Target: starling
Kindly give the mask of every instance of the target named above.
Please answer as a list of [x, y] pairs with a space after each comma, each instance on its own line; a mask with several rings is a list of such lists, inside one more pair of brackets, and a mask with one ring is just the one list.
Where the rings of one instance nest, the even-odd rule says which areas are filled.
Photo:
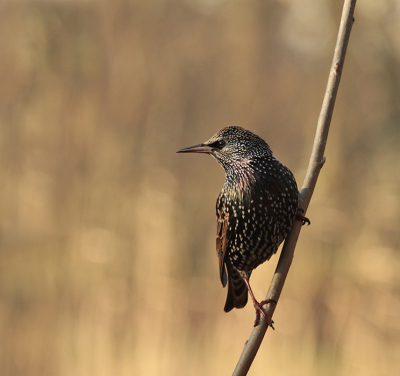
[[[276, 253], [279, 246], [287, 236], [296, 218], [298, 207], [298, 191], [295, 179], [291, 171], [275, 158], [268, 144], [254, 133], [237, 126], [229, 126], [224, 128], [203, 144], [179, 150], [178, 153], [204, 153], [212, 155], [225, 170], [225, 181], [216, 203], [217, 227], [216, 249], [219, 260], [220, 279], [224, 288], [228, 283], [228, 292], [224, 311], [228, 312], [235, 308], [242, 308], [246, 305], [249, 292], [256, 310], [256, 326], [259, 321], [260, 311], [264, 316], [272, 328], [272, 322], [261, 307], [268, 303], [277, 303], [272, 300], [258, 302], [253, 295], [249, 282], [252, 271]], [[309, 222], [306, 218], [298, 214], [301, 220]]]

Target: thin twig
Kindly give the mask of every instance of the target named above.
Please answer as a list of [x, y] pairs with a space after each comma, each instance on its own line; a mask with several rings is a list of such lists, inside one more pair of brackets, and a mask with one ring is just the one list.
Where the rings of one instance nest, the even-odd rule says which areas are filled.
[[[345, 0], [344, 3], [340, 26], [333, 59], [326, 90], [317, 126], [312, 153], [310, 159], [305, 179], [300, 193], [299, 206], [306, 212], [318, 178], [321, 168], [325, 161], [324, 154], [331, 120], [335, 102], [345, 58], [346, 51], [352, 26], [354, 20], [353, 15], [356, 3], [356, 0]], [[266, 299], [272, 299], [278, 302], [287, 275], [292, 262], [295, 248], [301, 229], [302, 225], [300, 221], [296, 221], [284, 244]], [[233, 376], [242, 376], [246, 375], [254, 359], [267, 329], [266, 320], [262, 317], [260, 324], [254, 328], [249, 339], [246, 343], [241, 356], [233, 373]], [[273, 304], [269, 304], [266, 310], [267, 316], [272, 317], [276, 306]]]

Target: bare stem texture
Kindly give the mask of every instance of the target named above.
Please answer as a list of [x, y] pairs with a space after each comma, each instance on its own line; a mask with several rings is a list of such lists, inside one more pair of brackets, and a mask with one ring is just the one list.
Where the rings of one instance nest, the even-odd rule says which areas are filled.
[[[321, 168], [325, 161], [324, 154], [337, 93], [344, 64], [345, 56], [352, 26], [354, 20], [353, 16], [356, 3], [356, 0], [345, 0], [336, 44], [332, 64], [330, 71], [326, 90], [319, 117], [312, 151], [307, 171], [300, 194], [299, 206], [306, 212], [314, 190]], [[296, 221], [284, 244], [278, 263], [267, 294], [266, 299], [272, 299], [278, 302], [283, 287], [293, 258], [294, 252], [301, 229], [302, 225], [300, 221]], [[267, 329], [266, 320], [262, 317], [260, 324], [254, 328], [249, 339], [246, 343], [232, 376], [242, 376], [246, 375], [255, 357], [263, 339]], [[276, 306], [273, 304], [269, 304], [266, 310], [267, 316], [272, 317]]]

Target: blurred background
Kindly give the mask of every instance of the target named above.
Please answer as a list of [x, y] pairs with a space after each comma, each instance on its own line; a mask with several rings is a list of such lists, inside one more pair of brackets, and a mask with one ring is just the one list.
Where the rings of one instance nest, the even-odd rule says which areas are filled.
[[[333, 53], [343, 1], [331, 0], [120, 0], [108, 1], [80, 0], [4, 1], [0, 2], [0, 169], [1, 173], [0, 262], [0, 375], [87, 375], [230, 375], [252, 330], [255, 312], [251, 305], [227, 314], [223, 312], [227, 291], [220, 285], [215, 247], [215, 201], [224, 181], [223, 169], [210, 157], [202, 155], [177, 155], [176, 150], [205, 141], [225, 125], [235, 124], [254, 131], [269, 143], [277, 158], [293, 171], [300, 187], [304, 179]], [[327, 161], [323, 169], [307, 214], [313, 225], [303, 228], [289, 276], [274, 316], [276, 330], [268, 332], [249, 375], [391, 375], [400, 373], [400, 63], [400, 2], [396, 0], [359, 0], [326, 152]], [[278, 259], [277, 255], [252, 273], [253, 288], [258, 299], [264, 298]]]

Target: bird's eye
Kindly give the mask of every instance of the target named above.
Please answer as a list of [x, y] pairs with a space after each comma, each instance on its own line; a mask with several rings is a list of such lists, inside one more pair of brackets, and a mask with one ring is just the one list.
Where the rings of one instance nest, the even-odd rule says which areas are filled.
[[211, 145], [209, 145], [215, 148], [222, 149], [226, 144], [227, 143], [223, 140], [218, 140]]

